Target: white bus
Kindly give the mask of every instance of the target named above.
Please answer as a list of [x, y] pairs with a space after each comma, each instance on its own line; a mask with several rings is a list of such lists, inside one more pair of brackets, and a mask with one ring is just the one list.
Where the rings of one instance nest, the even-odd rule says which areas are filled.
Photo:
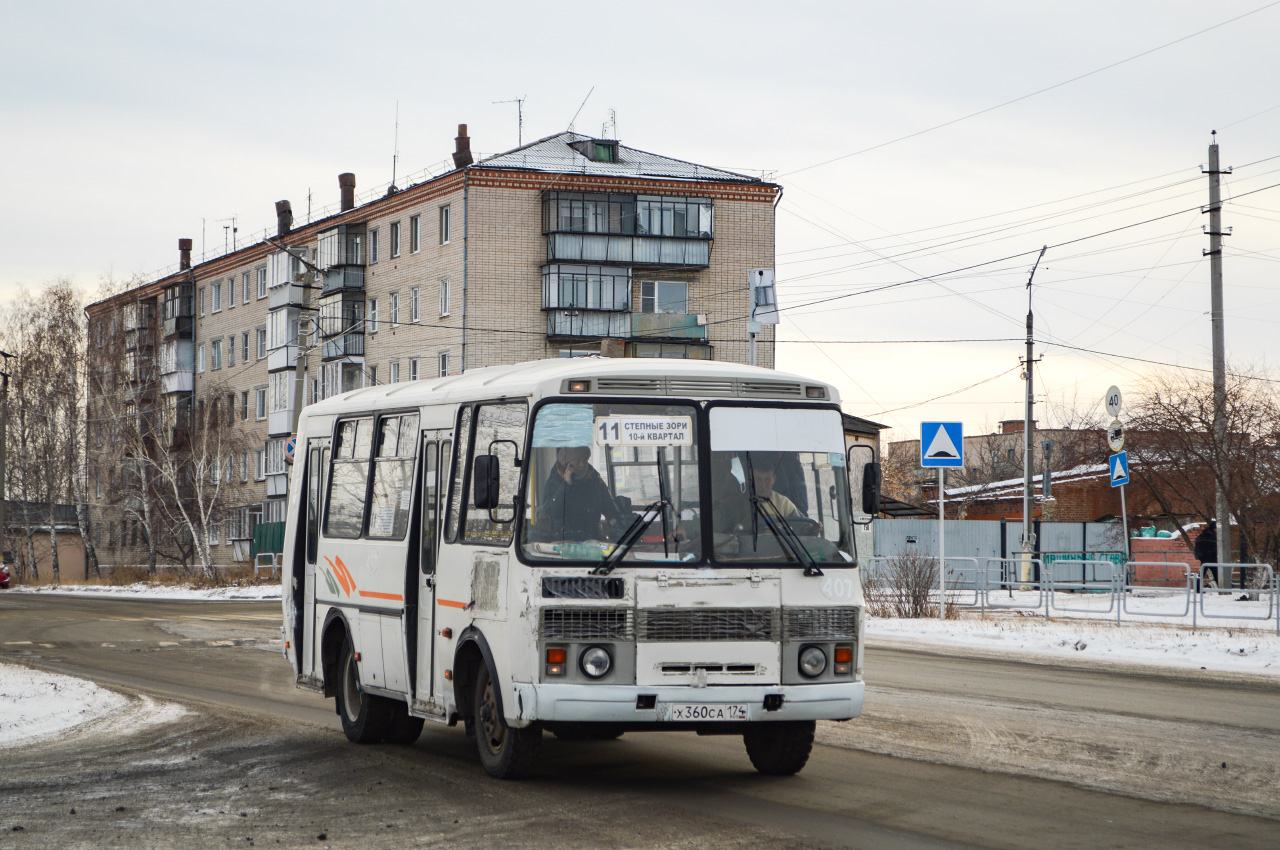
[[[807, 761], [818, 719], [847, 720], [861, 713], [863, 600], [853, 536], [851, 488], [862, 491], [863, 465], [847, 456], [836, 390], [824, 383], [756, 367], [685, 360], [572, 358], [472, 370], [456, 376], [360, 389], [308, 406], [301, 414], [284, 545], [283, 640], [299, 686], [334, 697], [346, 737], [356, 742], [414, 743], [426, 720], [465, 726], [489, 775], [508, 778], [528, 771], [545, 729], [562, 738], [607, 739], [642, 729], [742, 735], [750, 761], [764, 774], [794, 774]], [[863, 512], [873, 510], [877, 469], [861, 502]]]

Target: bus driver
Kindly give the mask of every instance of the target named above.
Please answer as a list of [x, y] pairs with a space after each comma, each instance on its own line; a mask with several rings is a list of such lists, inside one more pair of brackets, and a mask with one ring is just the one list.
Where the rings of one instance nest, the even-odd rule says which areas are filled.
[[601, 539], [602, 517], [611, 530], [606, 539], [615, 538], [626, 525], [626, 519], [599, 473], [590, 463], [590, 448], [583, 446], [557, 448], [557, 460], [544, 485], [542, 492], [543, 503], [539, 511], [541, 531], [551, 540], [579, 541]]

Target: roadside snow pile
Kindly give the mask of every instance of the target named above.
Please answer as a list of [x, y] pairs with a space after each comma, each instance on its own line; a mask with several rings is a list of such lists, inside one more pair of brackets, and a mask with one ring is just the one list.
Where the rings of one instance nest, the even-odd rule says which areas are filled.
[[14, 592], [27, 593], [65, 594], [104, 596], [124, 598], [142, 598], [162, 600], [234, 601], [272, 600], [281, 598], [281, 584], [271, 584], [236, 586], [217, 588], [195, 588], [173, 585], [140, 582], [131, 585], [119, 586], [93, 585], [33, 586], [18, 586]]
[[867, 644], [880, 647], [905, 646], [934, 649], [941, 647], [983, 651], [1002, 656], [1041, 656], [1049, 660], [1085, 660], [1280, 676], [1280, 638], [1274, 633], [1275, 624], [1253, 623], [1249, 629], [1215, 623], [1207, 630], [1202, 622], [1194, 632], [1187, 624], [1148, 624], [1127, 620], [1118, 626], [1113, 620], [1045, 619], [1043, 614], [988, 613], [984, 618], [968, 610], [955, 620], [878, 618], [867, 617]]
[[7, 664], [0, 664], [0, 748], [26, 742], [27, 739], [57, 734], [84, 723], [124, 709], [129, 702], [127, 698], [84, 680]]

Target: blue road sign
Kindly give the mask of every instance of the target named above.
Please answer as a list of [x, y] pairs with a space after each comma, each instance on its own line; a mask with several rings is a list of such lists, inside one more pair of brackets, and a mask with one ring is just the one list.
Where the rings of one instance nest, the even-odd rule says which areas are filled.
[[925, 468], [961, 468], [964, 464], [964, 446], [961, 422], [923, 422], [921, 428], [921, 466]]
[[1120, 452], [1109, 457], [1110, 483], [1113, 488], [1127, 484], [1130, 478], [1129, 467], [1127, 459], [1127, 452]]

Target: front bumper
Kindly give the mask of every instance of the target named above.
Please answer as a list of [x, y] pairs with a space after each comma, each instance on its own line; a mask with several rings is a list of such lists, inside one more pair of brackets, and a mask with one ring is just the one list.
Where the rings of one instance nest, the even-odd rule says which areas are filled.
[[[799, 720], [847, 720], [861, 715], [865, 689], [864, 682], [858, 682], [812, 685], [737, 686], [696, 688], [683, 686], [668, 687], [551, 683], [514, 683], [514, 705], [507, 712], [511, 725], [521, 727], [536, 722], [590, 722], [640, 724], [653, 723], [657, 729], [668, 722], [671, 704], [746, 704], [747, 722]], [[783, 695], [783, 705], [774, 711], [763, 708], [765, 696]], [[637, 709], [637, 699], [642, 696], [657, 696], [654, 709]], [[724, 721], [716, 725], [732, 726], [735, 721]]]

